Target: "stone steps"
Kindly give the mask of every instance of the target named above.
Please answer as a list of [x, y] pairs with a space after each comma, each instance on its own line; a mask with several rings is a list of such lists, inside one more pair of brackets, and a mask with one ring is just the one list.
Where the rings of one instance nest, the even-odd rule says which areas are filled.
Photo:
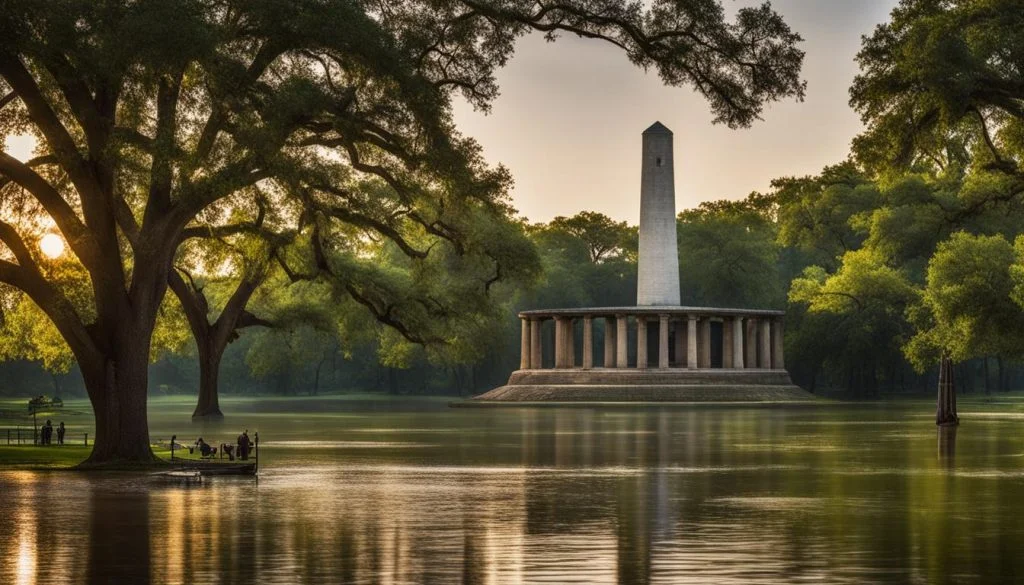
[[475, 401], [521, 402], [769, 402], [814, 401], [816, 397], [792, 384], [780, 385], [719, 384], [633, 385], [509, 385], [500, 387], [475, 397]]
[[736, 370], [706, 369], [702, 370], [670, 369], [665, 370], [653, 369], [640, 370], [634, 369], [609, 369], [599, 368], [588, 370], [577, 369], [565, 370], [546, 369], [542, 370], [519, 370], [512, 373], [507, 385], [511, 386], [528, 385], [563, 385], [567, 386], [582, 385], [615, 385], [624, 386], [647, 385], [726, 385], [733, 386], [756, 385], [769, 385], [784, 386], [793, 385], [786, 370]]

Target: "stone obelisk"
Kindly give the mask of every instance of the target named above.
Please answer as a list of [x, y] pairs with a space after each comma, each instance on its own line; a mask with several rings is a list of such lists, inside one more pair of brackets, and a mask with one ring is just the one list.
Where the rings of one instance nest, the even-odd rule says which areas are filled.
[[675, 204], [674, 200], [673, 133], [660, 122], [656, 122], [642, 134], [642, 159], [637, 301], [638, 306], [678, 306], [680, 302], [680, 291]]

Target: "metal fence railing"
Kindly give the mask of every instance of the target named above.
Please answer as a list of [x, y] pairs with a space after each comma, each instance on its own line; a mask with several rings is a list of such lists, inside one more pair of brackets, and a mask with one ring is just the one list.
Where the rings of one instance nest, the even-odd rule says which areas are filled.
[[[17, 427], [0, 428], [0, 444], [7, 445], [35, 445], [39, 444], [41, 434], [41, 430], [30, 427], [15, 426]], [[89, 445], [89, 433], [85, 432], [80, 434], [73, 434], [69, 433], [64, 436], [64, 445]], [[52, 445], [57, 445], [56, 436], [52, 438]]]

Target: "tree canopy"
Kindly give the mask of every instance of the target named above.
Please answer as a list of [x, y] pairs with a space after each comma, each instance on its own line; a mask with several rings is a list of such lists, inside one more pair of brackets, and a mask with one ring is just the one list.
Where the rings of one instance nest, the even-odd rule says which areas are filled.
[[[450, 108], [456, 91], [481, 109], [498, 95], [494, 71], [510, 58], [516, 38], [530, 31], [601, 39], [622, 49], [636, 65], [655, 69], [667, 84], [693, 86], [707, 99], [717, 121], [733, 127], [748, 126], [771, 100], [802, 96], [800, 39], [768, 5], [740, 9], [731, 23], [717, 0], [655, 1], [648, 9], [637, 3], [582, 0], [550, 5], [521, 1], [497, 3], [469, 1], [367, 3], [348, 0], [254, 0], [38, 1], [10, 0], [0, 15], [0, 133], [29, 132], [40, 141], [36, 158], [24, 162], [0, 151], [0, 184], [7, 206], [0, 227], [5, 254], [0, 261], [0, 282], [23, 291], [50, 318], [78, 361], [98, 421], [91, 462], [151, 460], [146, 416], [147, 362], [156, 320], [180, 246], [193, 228], [233, 230], [234, 208], [253, 208], [260, 196], [291, 209], [298, 231], [308, 235], [312, 265], [378, 318], [411, 339], [418, 337], [403, 323], [400, 304], [384, 272], [366, 264], [360, 248], [366, 239], [387, 239], [409, 259], [433, 261], [434, 255], [491, 265], [479, 287], [532, 272], [529, 261], [505, 268], [519, 239], [509, 239], [508, 171], [485, 164], [478, 145], [455, 129]], [[73, 304], [69, 290], [47, 274], [26, 230], [41, 218], [51, 221], [88, 277], [86, 311]], [[288, 266], [291, 276], [309, 273]]]

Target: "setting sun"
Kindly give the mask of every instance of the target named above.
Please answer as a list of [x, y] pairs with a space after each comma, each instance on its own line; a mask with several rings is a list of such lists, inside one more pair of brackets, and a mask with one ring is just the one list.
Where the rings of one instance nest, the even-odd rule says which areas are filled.
[[40, 249], [45, 256], [52, 259], [58, 258], [63, 254], [65, 246], [63, 239], [58, 234], [49, 233], [42, 237], [39, 243]]

